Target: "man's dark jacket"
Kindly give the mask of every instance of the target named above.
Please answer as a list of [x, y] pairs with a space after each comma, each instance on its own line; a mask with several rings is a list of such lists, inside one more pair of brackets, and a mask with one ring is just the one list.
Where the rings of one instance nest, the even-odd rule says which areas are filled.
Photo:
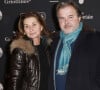
[[[91, 30], [91, 29], [86, 26], [84, 26], [82, 31], [80, 33], [76, 41], [75, 41], [73, 49], [71, 58], [69, 64], [68, 72], [66, 78], [66, 90], [100, 90], [100, 33], [96, 31]], [[49, 90], [56, 90], [54, 85], [54, 79], [53, 75], [54, 75], [53, 71], [54, 61], [54, 57], [58, 41], [59, 41], [59, 36], [60, 35], [56, 34], [53, 39], [54, 39], [52, 46], [53, 58], [50, 75], [49, 86]]]

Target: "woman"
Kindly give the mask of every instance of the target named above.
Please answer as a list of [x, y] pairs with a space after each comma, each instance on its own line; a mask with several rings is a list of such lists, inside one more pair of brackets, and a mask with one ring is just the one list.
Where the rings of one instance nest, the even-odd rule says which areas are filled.
[[47, 29], [45, 23], [43, 19], [40, 15], [39, 13], [35, 12], [27, 12], [29, 13], [24, 13], [20, 15], [20, 18], [18, 24], [18, 34], [17, 34], [15, 39], [12, 42], [10, 46], [10, 54], [11, 52], [10, 64], [8, 68], [7, 81], [7, 89], [5, 90], [47, 90], [49, 68], [50, 64], [50, 44], [52, 40], [48, 37], [50, 36], [49, 32], [47, 32]]

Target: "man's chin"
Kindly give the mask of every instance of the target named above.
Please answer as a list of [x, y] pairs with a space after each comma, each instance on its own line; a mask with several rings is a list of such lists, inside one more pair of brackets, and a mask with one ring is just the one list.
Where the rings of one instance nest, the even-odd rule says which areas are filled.
[[67, 30], [62, 32], [66, 33], [64, 34], [68, 34], [73, 32], [73, 30], [69, 30], [71, 31]]

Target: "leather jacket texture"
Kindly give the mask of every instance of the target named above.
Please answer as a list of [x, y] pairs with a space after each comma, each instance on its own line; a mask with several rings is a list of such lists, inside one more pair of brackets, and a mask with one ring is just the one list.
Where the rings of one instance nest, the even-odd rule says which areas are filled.
[[41, 44], [38, 46], [34, 46], [31, 40], [27, 40], [23, 38], [18, 39], [13, 41], [12, 42], [10, 46], [10, 49], [11, 55], [9, 60], [8, 71], [6, 79], [7, 81], [6, 86], [6, 90], [47, 90], [47, 85], [46, 85], [48, 81], [49, 68], [50, 64], [50, 57], [51, 59], [50, 52], [50, 45], [51, 41], [50, 39], [42, 38], [41, 40]]

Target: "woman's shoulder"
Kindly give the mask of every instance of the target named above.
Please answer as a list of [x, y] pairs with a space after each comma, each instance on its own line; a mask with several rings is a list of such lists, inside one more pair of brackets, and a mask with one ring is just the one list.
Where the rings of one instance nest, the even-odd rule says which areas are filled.
[[24, 51], [25, 52], [30, 54], [34, 52], [35, 50], [30, 41], [28, 40], [26, 40], [22, 38], [20, 38], [12, 40], [11, 44], [10, 45], [10, 51], [11, 53], [14, 49], [18, 48]]
[[47, 37], [48, 36], [42, 36], [41, 39], [42, 43], [46, 45], [51, 45], [52, 41], [52, 37], [51, 36]]

